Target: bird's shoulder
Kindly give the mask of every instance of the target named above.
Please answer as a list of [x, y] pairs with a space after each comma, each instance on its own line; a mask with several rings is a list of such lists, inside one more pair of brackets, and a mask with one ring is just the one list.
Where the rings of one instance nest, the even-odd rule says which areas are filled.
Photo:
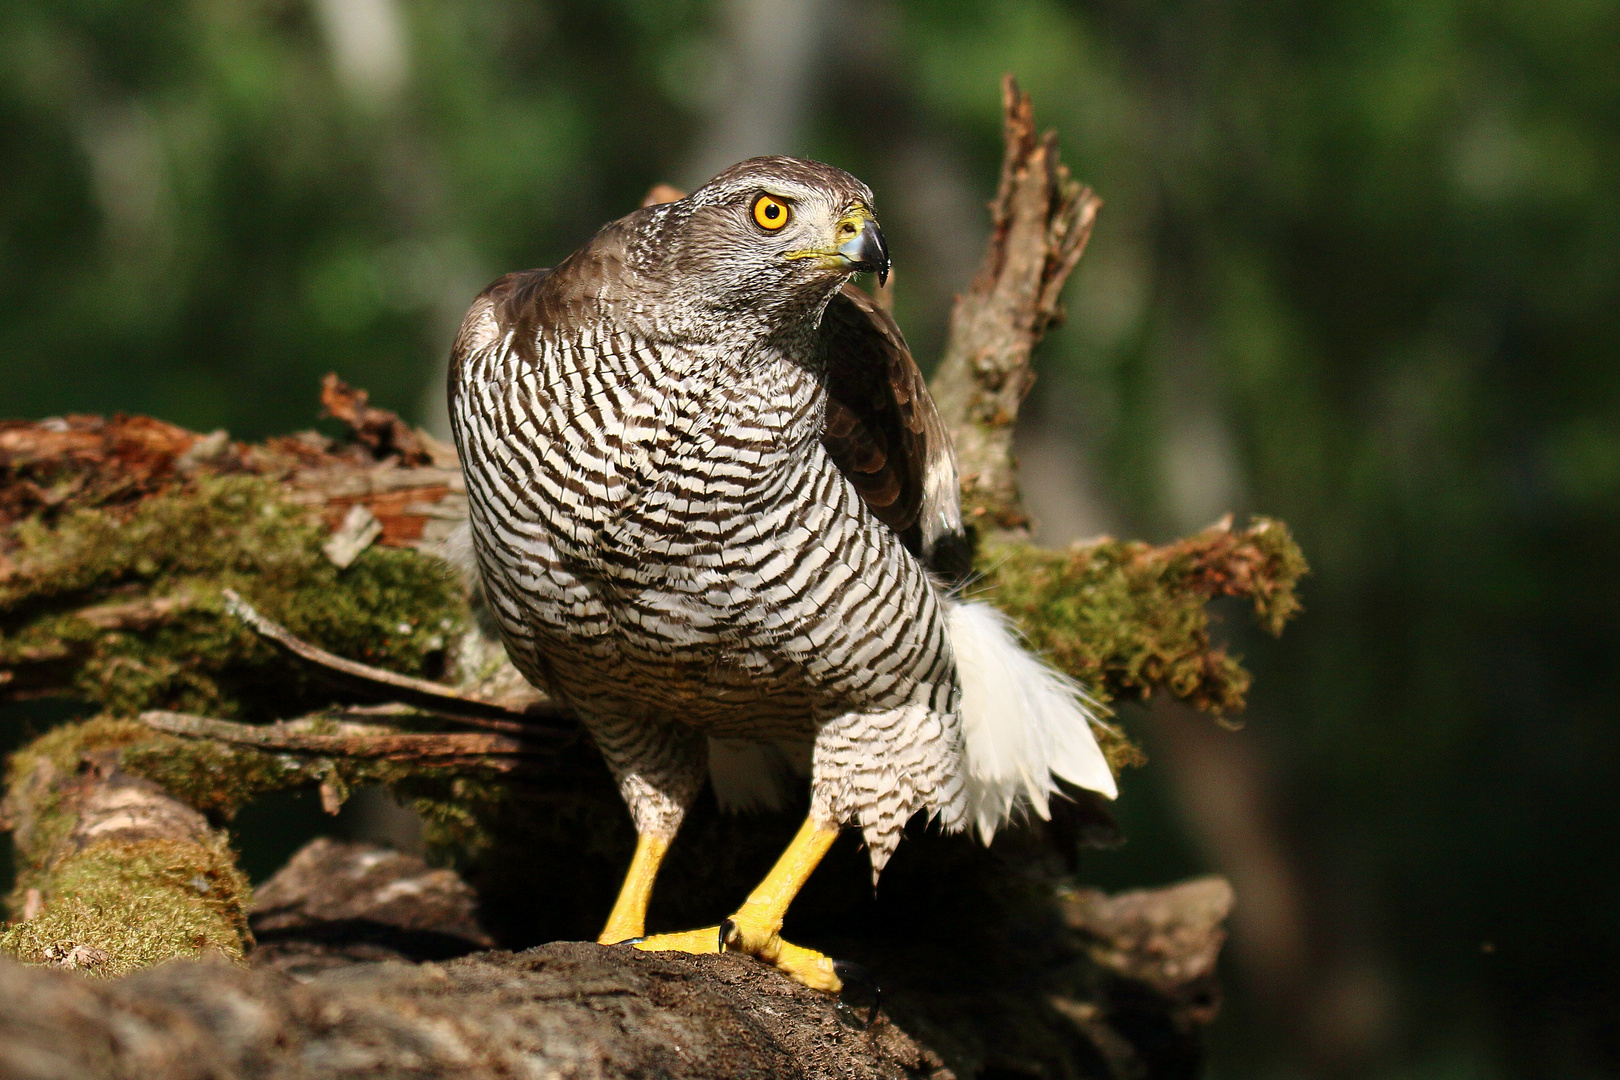
[[458, 363], [498, 342], [505, 342], [521, 358], [532, 361], [542, 341], [566, 341], [610, 324], [620, 299], [632, 295], [643, 297], [649, 293], [648, 266], [658, 249], [661, 215], [652, 206], [605, 225], [594, 236], [555, 267], [510, 273], [494, 281], [476, 297], [463, 321], [452, 351], [452, 363]]

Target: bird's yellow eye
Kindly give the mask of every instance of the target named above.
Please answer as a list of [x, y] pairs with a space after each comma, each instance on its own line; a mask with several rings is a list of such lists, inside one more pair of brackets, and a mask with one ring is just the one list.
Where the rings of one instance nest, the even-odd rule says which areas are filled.
[[761, 194], [753, 205], [753, 216], [756, 223], [762, 228], [768, 231], [776, 231], [786, 225], [790, 216], [788, 205], [773, 196]]

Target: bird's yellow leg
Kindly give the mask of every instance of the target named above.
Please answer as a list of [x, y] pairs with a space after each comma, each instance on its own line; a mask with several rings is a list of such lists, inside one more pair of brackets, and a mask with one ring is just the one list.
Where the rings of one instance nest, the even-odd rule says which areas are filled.
[[605, 927], [598, 940], [600, 944], [614, 944], [643, 936], [645, 917], [655, 879], [670, 843], [668, 838], [644, 832], [638, 836], [637, 846], [616, 902]]
[[[839, 829], [819, 824], [809, 817], [771, 871], [724, 926], [726, 948], [747, 952], [771, 963], [805, 985], [829, 992], [838, 992], [843, 986], [829, 957], [784, 941], [779, 935], [787, 909], [838, 836]], [[657, 935], [635, 945], [644, 950], [707, 953], [719, 951], [721, 926], [675, 934]]]

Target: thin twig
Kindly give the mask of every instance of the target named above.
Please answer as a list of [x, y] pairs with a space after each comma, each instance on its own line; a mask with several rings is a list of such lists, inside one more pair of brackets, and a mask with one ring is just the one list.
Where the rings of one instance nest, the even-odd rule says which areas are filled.
[[488, 730], [531, 736], [573, 737], [577, 732], [572, 711], [543, 699], [520, 710], [423, 679], [403, 675], [345, 659], [299, 639], [288, 630], [259, 613], [233, 590], [227, 589], [222, 591], [229, 612], [282, 651], [316, 668], [336, 682], [364, 693], [393, 699], [451, 721]]
[[[518, 758], [549, 754], [546, 750], [504, 735], [488, 733], [409, 733], [381, 727], [331, 721], [315, 718], [264, 725], [249, 725], [183, 713], [155, 710], [140, 714], [140, 721], [157, 732], [276, 751], [443, 766], [478, 764], [504, 771], [514, 768]], [[312, 730], [318, 724], [323, 730]]]

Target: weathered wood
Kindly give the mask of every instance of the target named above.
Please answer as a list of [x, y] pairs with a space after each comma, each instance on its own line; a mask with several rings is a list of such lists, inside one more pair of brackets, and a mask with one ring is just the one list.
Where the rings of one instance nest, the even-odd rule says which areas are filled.
[[532, 692], [530, 701], [522, 708], [430, 681], [403, 675], [343, 658], [302, 640], [249, 605], [233, 590], [222, 590], [229, 611], [265, 639], [293, 657], [324, 672], [331, 679], [359, 692], [408, 705], [464, 724], [535, 737], [575, 737], [579, 732], [573, 711], [552, 703], [538, 690]]
[[541, 756], [544, 751], [534, 745], [499, 733], [408, 732], [372, 724], [360, 724], [334, 720], [326, 716], [267, 725], [250, 725], [160, 710], [142, 712], [139, 721], [158, 731], [225, 744], [327, 756], [371, 758], [430, 766], [478, 765], [498, 771], [510, 771], [521, 758]]
[[958, 296], [952, 312], [948, 343], [930, 389], [954, 440], [961, 475], [966, 518], [983, 532], [1025, 532], [1029, 523], [1018, 492], [1011, 442], [1020, 406], [1033, 383], [1032, 351], [1050, 326], [1061, 319], [1060, 292], [1084, 251], [1102, 201], [1074, 178], [1060, 160], [1055, 132], [1037, 138], [1031, 101], [1009, 74], [1003, 81], [1005, 150], [998, 192], [991, 203], [992, 231], [982, 262], [968, 290]]
[[251, 1076], [274, 1080], [337, 1080], [344, 1077], [453, 1077], [462, 1080], [519, 1076], [694, 1080], [741, 1076], [826, 1080], [952, 1077], [941, 1061], [888, 1021], [858, 1032], [841, 1019], [833, 1002], [743, 957], [689, 957], [575, 943], [550, 945], [518, 954], [494, 952], [442, 963], [358, 965], [299, 981], [279, 973], [217, 964], [171, 964], [107, 984], [0, 962], [0, 1075], [31, 1080], [79, 1080], [86, 1077], [174, 1080]]

